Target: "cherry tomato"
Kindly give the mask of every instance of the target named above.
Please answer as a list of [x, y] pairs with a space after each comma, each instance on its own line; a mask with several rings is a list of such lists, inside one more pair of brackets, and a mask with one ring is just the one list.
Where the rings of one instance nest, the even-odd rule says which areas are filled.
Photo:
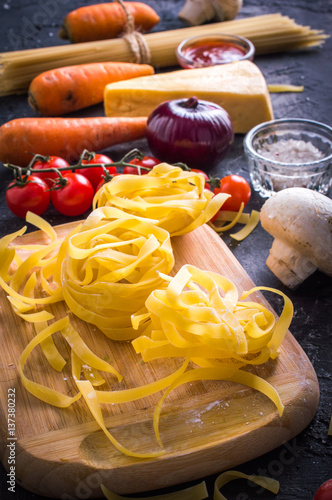
[[15, 180], [10, 183], [6, 192], [6, 201], [9, 208], [17, 217], [25, 218], [28, 211], [30, 211], [40, 216], [49, 207], [51, 195], [48, 185], [41, 178], [30, 175], [27, 179], [27, 183], [21, 186], [15, 184]]
[[316, 492], [313, 498], [313, 500], [331, 500], [332, 498], [332, 479], [329, 479], [320, 486]]
[[[64, 168], [70, 168], [69, 163], [64, 159], [60, 157], [54, 156], [49, 156], [46, 161], [37, 161], [33, 166], [31, 175], [38, 177], [44, 181], [50, 187], [54, 186], [54, 180], [58, 179], [59, 175], [55, 172], [34, 172], [33, 170], [38, 169], [44, 169], [57, 168], [55, 169]], [[70, 172], [70, 170], [65, 170], [60, 172], [63, 175]]]
[[251, 196], [251, 190], [249, 185], [247, 181], [242, 177], [238, 175], [230, 175], [225, 177], [220, 180], [220, 186], [213, 189], [214, 194], [221, 193], [226, 193], [231, 195], [222, 206], [222, 210], [237, 211], [239, 210], [242, 202], [243, 202], [245, 207], [246, 206]]
[[140, 175], [144, 175], [148, 173], [154, 166], [160, 163], [160, 162], [161, 161], [154, 157], [150, 156], [144, 156], [142, 160], [136, 159], [131, 160], [129, 163], [135, 165], [139, 166], [144, 167], [149, 170], [142, 169], [141, 168], [139, 172], [139, 169], [135, 167], [130, 167], [128, 166], [124, 167], [123, 173], [125, 174]]
[[91, 207], [94, 194], [94, 190], [90, 181], [82, 175], [77, 173], [68, 173], [63, 176], [67, 181], [66, 185], [65, 185], [59, 189], [55, 189], [51, 191], [51, 201], [58, 212], [64, 215], [71, 216], [77, 216], [82, 214], [87, 211]]
[[[96, 192], [98, 185], [102, 179], [102, 175], [105, 173], [103, 167], [92, 167], [88, 168], [77, 169], [76, 172], [82, 175], [88, 179], [91, 183]], [[84, 160], [83, 159], [82, 164], [87, 164], [91, 165], [98, 164], [106, 164], [113, 163], [112, 159], [104, 155], [100, 154], [96, 154], [90, 161]], [[115, 166], [108, 166], [110, 167], [105, 167], [108, 172], [112, 175], [117, 171]]]

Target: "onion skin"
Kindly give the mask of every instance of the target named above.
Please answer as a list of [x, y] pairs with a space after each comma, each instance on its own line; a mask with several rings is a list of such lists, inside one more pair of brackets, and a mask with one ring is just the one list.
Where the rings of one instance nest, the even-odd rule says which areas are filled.
[[217, 104], [203, 100], [199, 100], [195, 97], [164, 101], [150, 115], [147, 122], [146, 137], [149, 147], [153, 154], [162, 161], [172, 164], [182, 162], [192, 168], [200, 168], [206, 172], [225, 157], [234, 139], [233, 125], [227, 112]]

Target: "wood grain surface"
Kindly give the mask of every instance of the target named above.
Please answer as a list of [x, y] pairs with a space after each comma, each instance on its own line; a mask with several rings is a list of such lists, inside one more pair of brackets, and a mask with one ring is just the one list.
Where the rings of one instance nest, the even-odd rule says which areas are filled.
[[[58, 409], [39, 401], [25, 390], [18, 375], [17, 364], [19, 356], [33, 335], [30, 326], [12, 312], [5, 295], [2, 291], [0, 297], [1, 317], [0, 340], [0, 434], [1, 460], [8, 470], [9, 445], [7, 403], [8, 389], [15, 389], [16, 399], [15, 431], [16, 477], [21, 485], [32, 492], [52, 498], [94, 498], [102, 496], [101, 483], [122, 495], [156, 489], [196, 479], [231, 468], [266, 453], [300, 433], [314, 417], [318, 405], [319, 389], [316, 374], [308, 358], [289, 331], [283, 343], [278, 359], [253, 368], [254, 372], [270, 382], [279, 391], [285, 410], [281, 419], [273, 403], [262, 394], [240, 385], [227, 382], [199, 382], [179, 387], [170, 394], [164, 404], [160, 422], [160, 434], [167, 453], [161, 457], [144, 460], [125, 456], [115, 449], [97, 425], [83, 401], [79, 400], [67, 409]], [[181, 360], [166, 360], [143, 363], [129, 342], [114, 342], [107, 338], [95, 327], [82, 322], [71, 315], [70, 319], [88, 345], [96, 354], [112, 363], [125, 379], [120, 383], [106, 374], [106, 389], [116, 390], [141, 385], [170, 374], [178, 367]], [[204, 226], [187, 235], [172, 239], [176, 265], [174, 272], [187, 262], [205, 270], [213, 270], [230, 278], [240, 291], [250, 289], [254, 284], [221, 238], [209, 226]], [[123, 445], [140, 452], [159, 450], [152, 427], [153, 411], [162, 393], [158, 393], [135, 402], [115, 405], [103, 405], [103, 414], [108, 429]], [[61, 374], [53, 371], [37, 347], [27, 363], [26, 374], [32, 379], [71, 395], [77, 392], [68, 366]], [[56, 318], [64, 317], [68, 312], [64, 302], [51, 307]], [[21, 241], [27, 243], [42, 241], [42, 233], [36, 232], [22, 236]], [[268, 294], [257, 293], [250, 299], [260, 301], [269, 307]], [[59, 237], [66, 235], [72, 224], [56, 227]], [[70, 356], [65, 347], [55, 336], [64, 358]]]

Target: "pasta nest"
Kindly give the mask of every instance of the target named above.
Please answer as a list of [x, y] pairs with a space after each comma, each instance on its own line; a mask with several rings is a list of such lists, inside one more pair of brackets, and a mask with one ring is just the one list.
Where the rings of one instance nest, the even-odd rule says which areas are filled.
[[[274, 314], [262, 304], [252, 301], [240, 300], [237, 288], [231, 280], [217, 273], [201, 270], [191, 265], [184, 265], [173, 278], [164, 276], [167, 286], [153, 291], [147, 299], [146, 306], [150, 320], [141, 336], [132, 341], [135, 350], [141, 354], [145, 362], [160, 357], [183, 357], [188, 356], [200, 366], [221, 366], [220, 363], [226, 362], [229, 368], [237, 369], [248, 364], [259, 364], [277, 356], [279, 344], [276, 340], [279, 334]], [[132, 319], [134, 327], [138, 327], [142, 319], [146, 319], [146, 315], [135, 314]], [[290, 306], [288, 303], [285, 314], [291, 318]]]
[[157, 165], [147, 175], [118, 175], [102, 186], [95, 196], [93, 204], [94, 208], [104, 206], [112, 206], [134, 215], [155, 220], [156, 225], [166, 230], [173, 236], [185, 234], [209, 221], [218, 211], [229, 195], [222, 193], [215, 195], [209, 190], [205, 188], [205, 180], [203, 175], [192, 171], [188, 172], [177, 166], [162, 163]]
[[133, 329], [131, 323], [131, 315], [141, 309], [150, 293], [164, 282], [158, 272], [169, 274], [175, 263], [169, 233], [163, 229], [154, 225], [148, 219], [141, 219], [112, 207], [102, 207], [93, 211], [76, 233], [71, 235], [66, 241], [61, 269], [61, 283], [63, 297], [71, 311], [82, 320], [95, 325], [109, 337], [115, 340], [130, 340], [141, 333]]

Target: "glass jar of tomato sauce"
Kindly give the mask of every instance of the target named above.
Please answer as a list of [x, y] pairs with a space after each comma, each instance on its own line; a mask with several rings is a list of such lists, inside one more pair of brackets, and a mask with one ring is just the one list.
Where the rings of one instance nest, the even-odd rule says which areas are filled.
[[228, 63], [240, 60], [253, 60], [255, 51], [255, 48], [251, 41], [243, 37], [225, 34], [214, 34], [210, 35], [201, 35], [188, 38], [181, 42], [177, 49], [177, 58], [179, 63], [183, 68], [188, 69], [198, 68]]

